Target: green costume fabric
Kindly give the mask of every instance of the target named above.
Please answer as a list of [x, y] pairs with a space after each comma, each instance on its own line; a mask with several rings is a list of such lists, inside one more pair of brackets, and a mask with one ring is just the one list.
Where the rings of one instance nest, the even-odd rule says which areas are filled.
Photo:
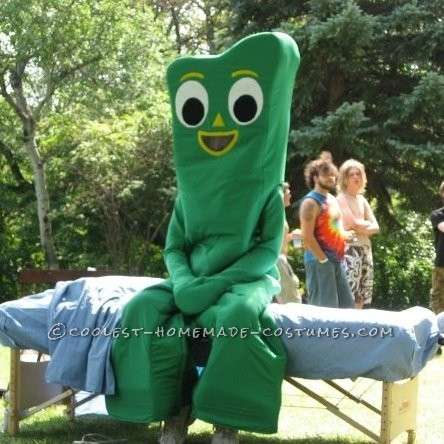
[[[284, 223], [284, 212], [282, 192], [293, 83], [300, 60], [297, 45], [289, 36], [281, 33], [260, 33], [245, 38], [221, 55], [178, 58], [169, 66], [167, 76], [173, 114], [174, 157], [179, 191], [169, 226], [164, 255], [170, 278], [141, 292], [127, 304], [122, 315], [122, 327], [128, 330], [144, 328], [144, 333], [114, 340], [112, 348], [112, 361], [116, 379], [116, 395], [106, 398], [109, 414], [120, 419], [141, 422], [163, 420], [176, 413], [183, 404], [192, 402], [192, 416], [220, 426], [270, 434], [276, 431], [281, 399], [281, 385], [286, 363], [285, 353], [280, 337], [266, 337], [262, 329], [274, 326], [266, 307], [279, 289], [275, 265], [280, 252]], [[204, 370], [197, 382], [189, 337], [177, 333], [187, 327], [200, 327], [210, 332], [211, 350]], [[243, 331], [248, 334], [234, 334], [236, 328]]]

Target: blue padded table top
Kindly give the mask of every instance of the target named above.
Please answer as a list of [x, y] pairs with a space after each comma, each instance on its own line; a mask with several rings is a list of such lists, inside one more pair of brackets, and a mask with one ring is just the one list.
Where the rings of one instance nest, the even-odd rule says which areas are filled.
[[[300, 304], [270, 304], [268, 308], [276, 323], [275, 331], [262, 331], [262, 335], [273, 334], [281, 337], [288, 353], [287, 375], [310, 379], [336, 379], [361, 376], [391, 382], [415, 376], [437, 352], [439, 334], [437, 318], [430, 310], [422, 307], [414, 307], [399, 312], [370, 309], [363, 310], [326, 308]], [[8, 347], [33, 349], [52, 355], [46, 375], [47, 381], [77, 388], [91, 392], [110, 394], [114, 393], [114, 379], [110, 359], [110, 349], [114, 334], [119, 334], [119, 323], [122, 309], [127, 301], [141, 290], [162, 280], [150, 277], [104, 276], [84, 278], [57, 283], [54, 289], [0, 304], [0, 343]]]

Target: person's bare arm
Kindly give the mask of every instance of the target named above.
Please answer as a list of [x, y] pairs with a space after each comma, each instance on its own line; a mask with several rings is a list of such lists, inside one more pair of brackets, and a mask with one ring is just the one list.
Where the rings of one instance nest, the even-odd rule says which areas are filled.
[[286, 257], [288, 253], [288, 244], [292, 239], [292, 235], [289, 230], [289, 226], [287, 222], [288, 221], [285, 221], [284, 226], [284, 230], [283, 241], [281, 250], [281, 254], [284, 254]]
[[320, 209], [318, 203], [314, 200], [310, 198], [306, 198], [302, 203], [300, 210], [301, 231], [304, 247], [305, 248], [313, 253], [319, 261], [324, 262], [327, 258], [327, 257], [321, 248], [314, 234], [316, 218], [320, 215]]
[[361, 232], [358, 229], [354, 230], [365, 235], [370, 236], [379, 233], [380, 230], [379, 225], [368, 201], [363, 197], [362, 197], [364, 205], [365, 221], [369, 224], [363, 228]]

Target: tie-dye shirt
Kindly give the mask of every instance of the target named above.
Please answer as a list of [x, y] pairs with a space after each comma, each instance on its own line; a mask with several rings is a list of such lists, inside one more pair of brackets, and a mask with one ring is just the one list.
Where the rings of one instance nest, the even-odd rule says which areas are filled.
[[[334, 197], [330, 194], [325, 196], [315, 191], [311, 191], [304, 197], [314, 199], [320, 206], [320, 213], [316, 220], [315, 225], [314, 234], [321, 248], [330, 259], [334, 258], [340, 261], [343, 259], [346, 242], [342, 222], [342, 218], [340, 209]], [[310, 251], [306, 250], [304, 257], [305, 261], [314, 260], [317, 258]]]

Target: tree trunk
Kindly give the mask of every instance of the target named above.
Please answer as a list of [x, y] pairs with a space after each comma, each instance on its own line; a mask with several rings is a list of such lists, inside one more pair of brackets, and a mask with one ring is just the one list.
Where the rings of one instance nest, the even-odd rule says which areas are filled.
[[50, 214], [49, 195], [46, 182], [44, 163], [37, 146], [36, 139], [36, 123], [39, 119], [40, 111], [43, 106], [52, 94], [54, 90], [54, 85], [48, 86], [46, 95], [34, 111], [30, 107], [26, 98], [23, 86], [23, 81], [27, 60], [23, 60], [9, 70], [9, 79], [13, 94], [8, 91], [7, 84], [5, 77], [6, 70], [0, 79], [0, 90], [1, 94], [17, 115], [22, 123], [24, 142], [32, 168], [34, 185], [36, 196], [39, 227], [40, 241], [47, 265], [51, 269], [58, 268], [58, 262], [53, 239]]
[[50, 269], [58, 268], [58, 261], [53, 240], [51, 219], [50, 214], [50, 201], [46, 183], [45, 166], [42, 158], [38, 150], [35, 138], [35, 125], [32, 118], [23, 119], [25, 142], [25, 146], [29, 156], [33, 172], [34, 182], [37, 204], [37, 212], [39, 224], [39, 228], [40, 240], [47, 264]]
[[329, 97], [328, 110], [333, 111], [337, 109], [341, 105], [343, 101], [344, 87], [344, 77], [342, 73], [335, 70], [330, 71], [329, 88]]

